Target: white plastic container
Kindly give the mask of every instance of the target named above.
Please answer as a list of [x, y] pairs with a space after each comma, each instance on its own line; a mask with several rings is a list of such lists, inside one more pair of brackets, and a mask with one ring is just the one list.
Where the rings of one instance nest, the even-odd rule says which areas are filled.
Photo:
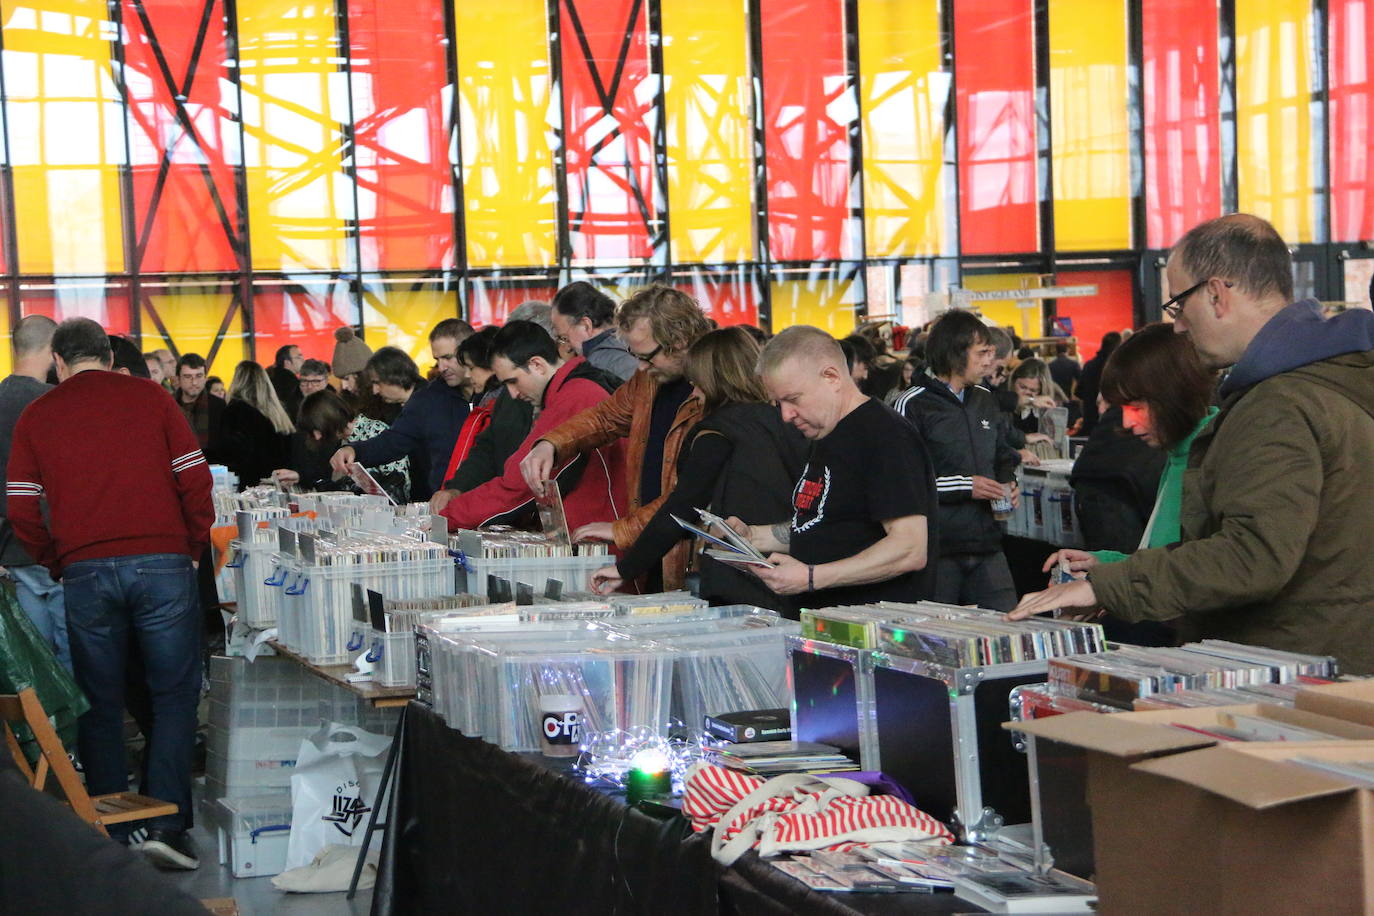
[[229, 866], [235, 878], [262, 877], [280, 874], [285, 868], [292, 813], [292, 800], [289, 792], [220, 799], [218, 839], [220, 864]]

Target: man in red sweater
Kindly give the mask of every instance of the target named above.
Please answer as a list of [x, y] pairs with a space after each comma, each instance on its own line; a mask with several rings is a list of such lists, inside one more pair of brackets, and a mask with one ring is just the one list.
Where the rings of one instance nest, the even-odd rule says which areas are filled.
[[[602, 402], [619, 384], [618, 378], [589, 364], [582, 356], [562, 361], [555, 341], [542, 327], [530, 321], [511, 321], [493, 338], [491, 367], [511, 396], [531, 403], [539, 412], [527, 437], [503, 465], [503, 474], [450, 500], [441, 511], [452, 530], [514, 520], [513, 515], [534, 505], [532, 494], [521, 473], [520, 462], [544, 433], [586, 408]], [[569, 529], [588, 523], [614, 519], [625, 505], [623, 490], [623, 445], [618, 441], [565, 464], [554, 476], [559, 482]]]
[[[79, 722], [78, 745], [91, 795], [128, 790], [123, 728], [125, 674], [131, 640], [138, 641], [153, 706], [146, 760], [146, 794], [179, 805], [178, 814], [151, 820], [141, 850], [159, 866], [195, 869], [200, 864], [185, 834], [192, 821], [191, 768], [201, 682], [201, 619], [193, 561], [205, 550], [214, 518], [211, 476], [195, 436], [175, 402], [153, 382], [111, 372], [112, 354], [106, 331], [88, 318], [63, 321], [51, 340], [60, 384], [27, 407], [15, 427], [6, 488], [10, 523], [29, 553], [63, 583], [75, 678], [92, 705]], [[129, 826], [115, 825], [110, 834], [125, 840]]]

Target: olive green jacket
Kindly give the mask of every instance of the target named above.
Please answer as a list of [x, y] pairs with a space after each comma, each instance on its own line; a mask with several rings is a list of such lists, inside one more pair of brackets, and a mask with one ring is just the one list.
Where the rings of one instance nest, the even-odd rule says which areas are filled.
[[1098, 601], [1126, 620], [1179, 618], [1181, 638], [1215, 637], [1291, 651], [1334, 655], [1347, 673], [1374, 673], [1374, 565], [1369, 554], [1374, 543], [1374, 350], [1335, 356], [1264, 380], [1227, 398], [1217, 418], [1196, 438], [1185, 473], [1179, 544], [1140, 551], [1121, 563], [1097, 566], [1090, 576]]

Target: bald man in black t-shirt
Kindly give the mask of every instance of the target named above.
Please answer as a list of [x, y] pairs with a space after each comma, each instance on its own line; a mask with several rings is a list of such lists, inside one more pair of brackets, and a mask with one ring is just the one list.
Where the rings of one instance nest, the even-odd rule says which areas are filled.
[[814, 327], [796, 326], [779, 333], [765, 347], [758, 367], [770, 397], [779, 405], [783, 421], [793, 424], [813, 443], [806, 467], [794, 490], [792, 519], [771, 525], [747, 526], [735, 518], [729, 522], [775, 565], [771, 568], [746, 567], [779, 595], [802, 594], [804, 606], [821, 607], [881, 601], [915, 601], [933, 596], [933, 519], [937, 499], [931, 462], [916, 428], [881, 402], [863, 395], [849, 375], [842, 350], [832, 336]]

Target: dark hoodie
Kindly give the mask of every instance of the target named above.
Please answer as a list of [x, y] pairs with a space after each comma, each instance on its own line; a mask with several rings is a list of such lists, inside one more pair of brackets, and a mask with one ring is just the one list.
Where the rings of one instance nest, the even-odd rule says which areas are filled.
[[1326, 319], [1317, 300], [1305, 299], [1288, 306], [1276, 314], [1262, 327], [1221, 385], [1220, 394], [1223, 400], [1270, 377], [1340, 355], [1374, 350], [1374, 312], [1362, 309], [1347, 311]]

